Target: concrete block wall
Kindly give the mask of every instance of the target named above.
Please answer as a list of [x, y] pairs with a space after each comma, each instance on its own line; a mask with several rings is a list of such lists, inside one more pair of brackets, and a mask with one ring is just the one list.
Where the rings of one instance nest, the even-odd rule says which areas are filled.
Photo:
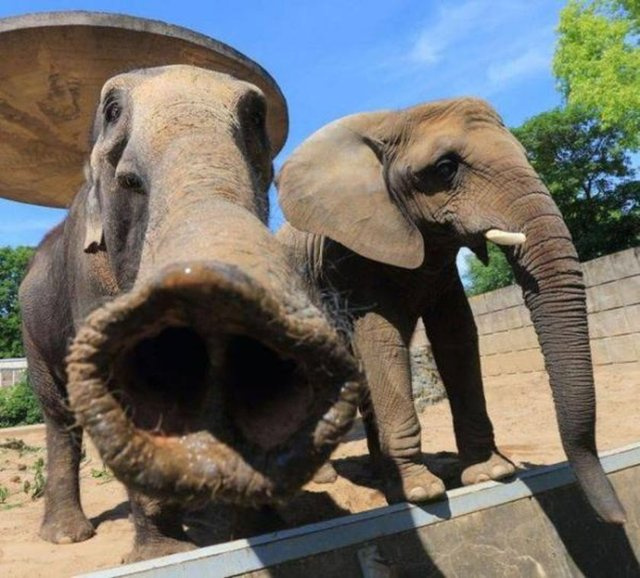
[[[640, 246], [583, 263], [583, 270], [587, 291], [587, 304], [593, 364], [597, 366], [640, 363]], [[470, 302], [478, 328], [483, 375], [493, 376], [544, 371], [544, 362], [528, 310], [524, 305], [520, 288], [515, 285], [471, 298]]]

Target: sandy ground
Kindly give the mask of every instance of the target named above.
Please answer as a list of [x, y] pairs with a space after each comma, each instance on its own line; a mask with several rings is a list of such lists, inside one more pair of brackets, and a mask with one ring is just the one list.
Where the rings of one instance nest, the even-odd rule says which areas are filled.
[[[129, 518], [125, 490], [103, 467], [94, 450], [90, 446], [81, 467], [82, 498], [85, 511], [97, 529], [96, 536], [81, 544], [53, 545], [39, 539], [37, 533], [43, 510], [43, 499], [36, 497], [41, 483], [38, 464], [46, 460], [43, 428], [17, 434], [0, 430], [0, 468], [0, 576], [5, 578], [23, 576], [66, 576], [116, 565], [132, 545], [133, 531]], [[498, 447], [522, 468], [564, 461], [546, 379], [541, 376], [511, 377], [488, 380], [486, 387], [489, 410], [494, 422]], [[323, 485], [309, 484], [287, 509], [280, 511], [281, 516], [288, 525], [297, 525], [386, 505], [384, 499], [367, 468], [364, 437], [361, 426], [352, 431], [347, 440], [334, 454], [334, 463], [340, 476], [335, 483]], [[600, 450], [604, 451], [640, 441], [640, 421], [638, 417], [638, 401], [640, 397], [640, 368], [636, 365], [625, 370], [599, 370], [596, 374], [598, 402], [598, 441]], [[450, 458], [434, 457], [439, 451], [455, 452], [449, 408], [446, 401], [425, 409], [420, 416], [423, 426], [423, 450], [428, 463], [443, 464], [450, 463]]]

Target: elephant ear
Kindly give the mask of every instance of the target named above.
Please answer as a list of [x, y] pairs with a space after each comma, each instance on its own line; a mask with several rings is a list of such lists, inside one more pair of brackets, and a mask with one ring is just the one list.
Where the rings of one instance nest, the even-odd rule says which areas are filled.
[[297, 229], [331, 238], [364, 257], [380, 262], [409, 269], [419, 268], [424, 258], [424, 243], [422, 235], [413, 222], [406, 217], [392, 199], [385, 182], [382, 163], [375, 149], [374, 139], [366, 135], [373, 127], [381, 125], [390, 113], [371, 113], [347, 117], [327, 125], [314, 134], [301, 145], [284, 165], [277, 179], [280, 203], [285, 217]]
[[92, 183], [87, 194], [85, 205], [85, 228], [84, 253], [96, 253], [97, 251], [105, 249], [101, 209], [96, 183]]

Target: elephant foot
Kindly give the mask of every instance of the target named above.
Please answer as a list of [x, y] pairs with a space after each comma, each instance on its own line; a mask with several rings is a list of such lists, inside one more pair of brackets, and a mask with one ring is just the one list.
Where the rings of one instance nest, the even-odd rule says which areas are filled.
[[435, 500], [445, 495], [446, 490], [443, 481], [432, 473], [423, 464], [411, 464], [408, 468], [406, 464], [400, 467], [400, 480], [394, 482], [392, 487], [388, 486], [387, 495], [387, 499], [389, 503], [401, 501], [405, 501], [416, 503], [431, 501]]
[[122, 563], [127, 564], [169, 555], [181, 552], [191, 551], [198, 547], [191, 542], [170, 538], [164, 538], [139, 545], [135, 544], [133, 550], [127, 554], [122, 559]]
[[472, 462], [470, 459], [463, 462], [463, 468], [461, 474], [461, 481], [464, 486], [491, 480], [500, 480], [511, 476], [516, 472], [516, 468], [514, 464], [494, 449], [488, 459], [481, 461]]
[[69, 511], [60, 511], [53, 515], [46, 515], [39, 532], [39, 536], [46, 541], [57, 544], [69, 544], [84, 541], [92, 537], [95, 533], [95, 529], [80, 509]]
[[312, 480], [314, 483], [321, 484], [327, 484], [335, 482], [338, 476], [337, 472], [329, 460], [317, 471]]

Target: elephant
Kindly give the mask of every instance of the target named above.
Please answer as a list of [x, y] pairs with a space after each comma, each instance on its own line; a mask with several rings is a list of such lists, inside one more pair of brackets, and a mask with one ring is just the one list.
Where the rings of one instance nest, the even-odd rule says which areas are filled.
[[284, 249], [266, 226], [273, 154], [266, 122], [269, 104], [258, 86], [223, 73], [189, 65], [170, 65], [121, 73], [106, 81], [97, 107], [85, 183], [73, 199], [66, 219], [43, 238], [20, 288], [24, 340], [31, 380], [43, 408], [47, 433], [48, 471], [41, 537], [56, 544], [83, 541], [95, 533], [80, 504], [78, 474], [83, 430], [88, 432], [106, 465], [127, 486], [135, 529], [134, 547], [126, 562], [193, 548], [182, 526], [183, 514], [216, 501], [243, 506], [259, 506], [283, 500], [308, 480], [327, 458], [355, 416], [359, 389], [358, 367], [343, 340], [290, 266]]
[[526, 152], [488, 102], [474, 98], [455, 98], [421, 104], [407, 109], [354, 114], [329, 123], [304, 141], [285, 162], [276, 180], [281, 207], [287, 223], [277, 232], [309, 284], [346, 303], [352, 332], [352, 346], [363, 367], [368, 386], [361, 408], [372, 462], [384, 478], [387, 501], [423, 502], [441, 497], [446, 487], [422, 464], [421, 431], [412, 398], [408, 346], [418, 318], [422, 319], [450, 402], [463, 484], [506, 478], [514, 473], [514, 465], [498, 451], [484, 397], [476, 327], [456, 265], [458, 249], [468, 247], [487, 265], [487, 240], [499, 245], [509, 259], [535, 326], [550, 379], [563, 447], [579, 483], [598, 516], [608, 522], [622, 523], [626, 515], [601, 467], [596, 451], [594, 386], [582, 274], [571, 236], [548, 190], [528, 162]]

